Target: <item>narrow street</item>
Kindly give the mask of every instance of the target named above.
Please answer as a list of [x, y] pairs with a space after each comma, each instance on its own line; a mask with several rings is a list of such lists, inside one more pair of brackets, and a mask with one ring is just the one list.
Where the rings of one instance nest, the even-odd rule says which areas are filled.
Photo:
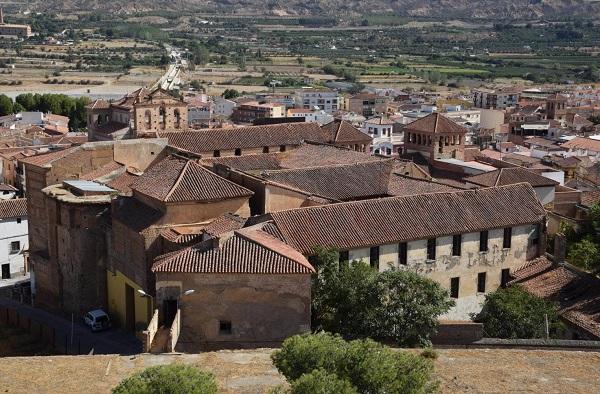
[[29, 318], [33, 321], [45, 324], [55, 330], [55, 342], [68, 349], [68, 354], [88, 354], [91, 352], [94, 354], [136, 354], [142, 352], [142, 345], [138, 339], [133, 335], [119, 329], [114, 328], [103, 332], [93, 333], [83, 322], [80, 316], [75, 316], [73, 324], [73, 339], [71, 343], [71, 320], [28, 305], [22, 304], [6, 298], [0, 298], [0, 307], [5, 307], [17, 310], [22, 318]]

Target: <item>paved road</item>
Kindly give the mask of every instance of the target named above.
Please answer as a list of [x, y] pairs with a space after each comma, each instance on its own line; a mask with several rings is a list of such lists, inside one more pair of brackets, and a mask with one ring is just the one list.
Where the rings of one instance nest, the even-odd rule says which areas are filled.
[[26, 317], [34, 321], [47, 325], [55, 330], [55, 341], [58, 347], [63, 348], [66, 346], [69, 354], [87, 354], [91, 352], [94, 354], [136, 354], [142, 352], [142, 345], [136, 337], [128, 333], [121, 330], [113, 329], [102, 332], [94, 333], [85, 325], [80, 317], [75, 316], [73, 327], [73, 342], [71, 345], [71, 320], [28, 305], [22, 304], [6, 298], [0, 298], [0, 306], [6, 307], [17, 310], [22, 317]]

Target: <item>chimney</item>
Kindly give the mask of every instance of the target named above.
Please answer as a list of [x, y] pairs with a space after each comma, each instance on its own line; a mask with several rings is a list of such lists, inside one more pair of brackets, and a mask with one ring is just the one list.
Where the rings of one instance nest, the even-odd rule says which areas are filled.
[[557, 233], [554, 238], [554, 260], [553, 262], [555, 266], [561, 265], [565, 262], [566, 252], [566, 239], [565, 235], [561, 233]]

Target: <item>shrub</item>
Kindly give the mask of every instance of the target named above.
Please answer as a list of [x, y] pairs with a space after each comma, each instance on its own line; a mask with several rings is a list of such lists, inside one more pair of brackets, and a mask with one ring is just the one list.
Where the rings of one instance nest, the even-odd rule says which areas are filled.
[[560, 336], [564, 326], [559, 320], [556, 306], [549, 302], [528, 293], [518, 286], [512, 286], [486, 295], [482, 310], [475, 320], [484, 324], [484, 332], [486, 336], [498, 338], [520, 339], [545, 338], [545, 314], [548, 319], [551, 337]]
[[202, 371], [192, 366], [177, 364], [158, 366], [148, 368], [125, 379], [116, 387], [111, 391], [116, 394], [216, 394], [218, 389], [213, 375]]
[[318, 369], [303, 375], [292, 383], [290, 393], [291, 394], [357, 394], [357, 391], [348, 380], [338, 378], [338, 376], [322, 369]]
[[[272, 358], [275, 366], [292, 384], [314, 371], [321, 370], [327, 373], [336, 375], [341, 381], [346, 380], [351, 383], [358, 393], [418, 393], [435, 391], [436, 385], [432, 380], [433, 364], [430, 359], [400, 351], [395, 351], [370, 339], [357, 340], [349, 342], [344, 341], [340, 336], [324, 333], [319, 333], [312, 335], [307, 334], [289, 338], [284, 342], [281, 349], [273, 354]], [[318, 376], [311, 377], [312, 381], [318, 381], [322, 375], [321, 371]]]
[[344, 351], [347, 343], [339, 336], [335, 336], [327, 333], [318, 333], [313, 335], [299, 335], [291, 337], [285, 340], [280, 350], [274, 353], [272, 357], [274, 363], [277, 368], [288, 380], [292, 381], [299, 378], [303, 374], [311, 372], [312, 370], [321, 368], [327, 371], [335, 371], [338, 360], [344, 357]]

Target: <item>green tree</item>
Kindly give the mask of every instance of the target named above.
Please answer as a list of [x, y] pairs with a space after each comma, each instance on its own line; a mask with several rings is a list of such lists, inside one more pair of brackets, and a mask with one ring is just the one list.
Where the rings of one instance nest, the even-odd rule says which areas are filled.
[[233, 89], [227, 89], [223, 92], [222, 96], [223, 98], [228, 99], [234, 99], [240, 96], [240, 94], [237, 90]]
[[512, 286], [486, 295], [482, 310], [475, 320], [483, 323], [485, 336], [497, 338], [522, 339], [545, 338], [545, 315], [548, 319], [550, 335], [554, 337], [559, 337], [564, 327], [559, 319], [556, 306], [552, 303], [530, 294], [525, 291], [519, 286]]
[[[433, 366], [431, 359], [402, 351], [396, 351], [369, 339], [346, 342], [339, 336], [321, 332], [317, 334], [308, 334], [291, 337], [285, 340], [280, 350], [276, 351], [272, 356], [273, 363], [282, 374], [292, 383], [292, 387], [305, 376], [315, 371], [321, 371], [312, 380], [320, 380], [324, 373], [337, 375], [338, 380], [350, 382], [358, 393], [423, 393], [435, 391], [436, 385], [432, 378]], [[320, 391], [326, 393], [336, 391]]]
[[13, 113], [13, 103], [12, 99], [7, 96], [3, 94], [0, 94], [0, 116], [2, 116], [9, 115]]
[[313, 277], [313, 301], [312, 305], [313, 329], [337, 333], [347, 338], [362, 338], [393, 339], [401, 346], [428, 345], [430, 337], [437, 329], [437, 318], [448, 311], [455, 304], [448, 296], [447, 291], [436, 282], [412, 272], [396, 270], [388, 270], [381, 273], [360, 261], [338, 266], [338, 253], [332, 250], [318, 249], [315, 257], [311, 260], [319, 272]]
[[150, 367], [125, 379], [116, 387], [111, 391], [116, 394], [217, 394], [218, 388], [213, 375], [202, 371], [192, 366], [177, 364]]
[[13, 113], [19, 113], [27, 110], [22, 106], [22, 105], [17, 102], [13, 104]]
[[587, 236], [580, 241], [569, 246], [568, 255], [567, 257], [569, 262], [591, 272], [596, 273], [600, 272], [600, 249], [597, 244], [593, 241], [591, 236]]
[[322, 369], [318, 369], [305, 374], [291, 384], [290, 394], [357, 394], [357, 391], [348, 380], [338, 378], [335, 374], [326, 371]]

